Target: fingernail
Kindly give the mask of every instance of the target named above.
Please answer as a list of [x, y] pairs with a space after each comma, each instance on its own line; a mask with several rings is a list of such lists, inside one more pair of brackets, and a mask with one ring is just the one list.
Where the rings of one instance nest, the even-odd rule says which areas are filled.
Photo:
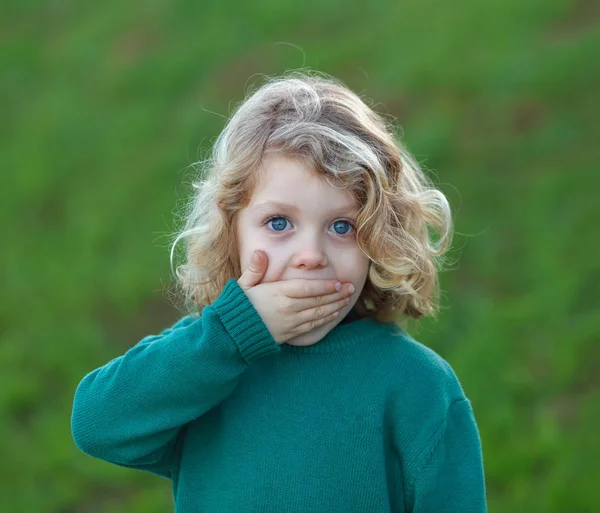
[[258, 258], [258, 254], [257, 251], [254, 251], [252, 255], [251, 260], [253, 262], [257, 262], [259, 257]]
[[336, 291], [340, 291], [341, 289], [341, 283], [337, 282], [335, 285], [335, 289]]
[[349, 288], [349, 292], [352, 293], [354, 293], [355, 289], [354, 285], [352, 284], [350, 284]]

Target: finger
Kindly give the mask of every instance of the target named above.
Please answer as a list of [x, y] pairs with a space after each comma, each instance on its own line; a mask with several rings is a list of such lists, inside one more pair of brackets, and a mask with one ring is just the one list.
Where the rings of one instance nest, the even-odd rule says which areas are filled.
[[249, 265], [237, 282], [240, 287], [245, 291], [252, 287], [253, 287], [260, 283], [266, 272], [268, 260], [267, 255], [262, 251], [256, 250], [253, 254]]
[[349, 296], [354, 292], [354, 288], [350, 289], [351, 284], [344, 284], [341, 290], [332, 294], [317, 296], [306, 298], [297, 298], [289, 299], [290, 311], [299, 312], [309, 309], [333, 303]]
[[283, 292], [287, 297], [294, 298], [302, 298], [325, 295], [334, 293], [339, 290], [335, 287], [338, 283], [341, 289], [341, 285], [340, 282], [335, 280], [317, 280], [295, 279], [293, 280], [285, 281]]
[[309, 323], [312, 321], [316, 322], [340, 310], [344, 307], [349, 304], [351, 298], [347, 297], [333, 303], [305, 310], [298, 313], [298, 318], [302, 324]]
[[302, 334], [312, 330], [333, 321], [337, 320], [339, 317], [339, 310], [335, 311], [318, 319], [314, 319], [300, 325], [294, 330], [298, 334]]

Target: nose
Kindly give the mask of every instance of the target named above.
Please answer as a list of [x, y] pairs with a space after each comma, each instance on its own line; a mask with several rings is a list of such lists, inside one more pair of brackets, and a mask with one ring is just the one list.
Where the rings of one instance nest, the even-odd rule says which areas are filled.
[[306, 269], [325, 268], [328, 264], [327, 257], [321, 241], [317, 240], [318, 236], [308, 241], [306, 237], [303, 241], [299, 241], [299, 245], [295, 252], [293, 260], [293, 267]]

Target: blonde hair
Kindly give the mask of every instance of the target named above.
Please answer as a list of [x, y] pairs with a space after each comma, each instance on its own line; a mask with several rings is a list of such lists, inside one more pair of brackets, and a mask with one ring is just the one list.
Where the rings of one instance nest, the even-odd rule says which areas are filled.
[[[433, 186], [410, 153], [395, 137], [393, 128], [339, 81], [321, 73], [291, 72], [281, 77], [269, 79], [237, 108], [214, 144], [210, 157], [200, 165], [201, 177], [192, 183], [195, 192], [184, 213], [185, 227], [173, 237], [171, 249], [171, 270], [175, 247], [180, 240], [186, 240], [186, 262], [176, 268], [175, 275], [187, 309], [199, 312], [219, 296], [227, 280], [241, 275], [234, 220], [237, 212], [249, 203], [258, 179], [261, 162], [267, 153], [278, 153], [301, 159], [334, 186], [351, 191], [360, 208], [356, 221], [357, 244], [370, 261], [367, 281], [356, 306], [362, 316], [373, 316], [380, 322], [400, 321], [400, 314], [416, 319], [422, 316], [435, 316], [439, 308], [438, 274], [444, 253], [449, 249], [452, 236], [451, 211], [446, 197]], [[436, 242], [430, 237], [430, 228], [439, 235]]]

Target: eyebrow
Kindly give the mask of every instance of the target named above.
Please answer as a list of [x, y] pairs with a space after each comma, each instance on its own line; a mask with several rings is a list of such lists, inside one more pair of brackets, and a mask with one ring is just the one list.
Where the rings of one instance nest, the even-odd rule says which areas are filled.
[[[295, 214], [299, 214], [299, 208], [295, 205], [274, 201], [268, 201], [254, 205], [255, 209], [263, 211], [270, 210], [278, 210], [284, 212], [289, 212]], [[358, 212], [357, 207], [350, 205], [346, 205], [341, 207], [332, 209], [327, 212], [331, 215], [348, 214], [352, 213], [354, 214]]]

